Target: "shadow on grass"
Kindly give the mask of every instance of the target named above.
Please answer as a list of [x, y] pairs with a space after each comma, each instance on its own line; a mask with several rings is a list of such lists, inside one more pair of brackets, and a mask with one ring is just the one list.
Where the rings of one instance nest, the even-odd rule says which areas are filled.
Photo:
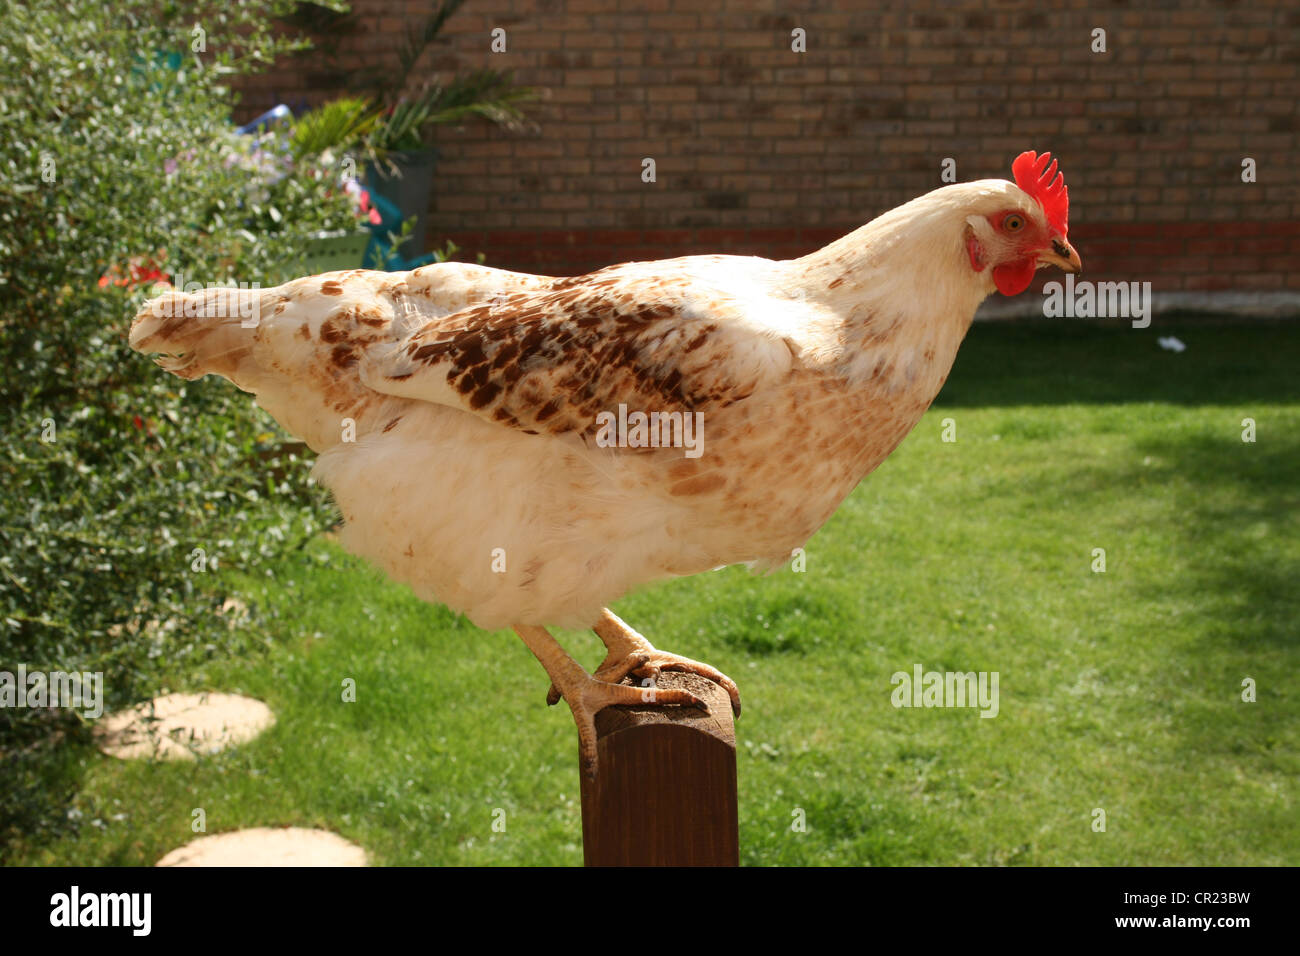
[[1214, 547], [1213, 558], [1189, 561], [1175, 588], [1190, 601], [1198, 598], [1216, 625], [1214, 643], [1230, 640], [1248, 656], [1252, 650], [1267, 648], [1287, 651], [1292, 673], [1300, 669], [1300, 644], [1297, 640], [1296, 623], [1300, 618], [1300, 566], [1293, 549], [1284, 549], [1277, 537], [1289, 535], [1288, 527], [1300, 509], [1300, 435], [1270, 435], [1268, 441], [1248, 444], [1195, 433], [1183, 437], [1141, 442], [1138, 449], [1152, 457], [1171, 478], [1177, 473], [1193, 479], [1193, 485], [1176, 485], [1178, 509], [1183, 518], [1177, 528], [1187, 552]]
[[1300, 435], [1270, 434], [1267, 441], [1241, 443], [1233, 431], [1220, 435], [1192, 431], [1136, 441], [1131, 463], [1081, 466], [1063, 489], [1074, 495], [1110, 497], [1140, 493], [1134, 489], [1157, 488], [1173, 500], [1170, 533], [1182, 544], [1177, 552], [1184, 556], [1176, 575], [1166, 576], [1149, 596], [1152, 601], [1180, 598], [1211, 618], [1217, 635], [1228, 635], [1243, 650], [1268, 647], [1290, 649], [1300, 669], [1300, 647], [1295, 622], [1300, 619], [1300, 562], [1285, 545], [1300, 507]]
[[0, 754], [4, 782], [0, 797], [0, 865], [13, 865], [10, 858], [16, 846], [39, 846], [76, 831], [80, 825], [70, 812], [85, 775], [86, 758], [95, 752], [89, 734], [64, 714], [49, 709], [37, 715], [40, 719], [17, 721], [0, 712], [0, 739], [5, 742]]
[[[1193, 405], [1299, 401], [1300, 393], [1294, 369], [1300, 364], [1300, 322], [1237, 322], [1155, 318], [1147, 329], [1134, 329], [1128, 324], [1074, 320], [1039, 320], [979, 323], [972, 328], [961, 348], [946, 386], [935, 402], [935, 407], [970, 407], [1157, 402]], [[1163, 350], [1156, 340], [1168, 336], [1178, 337], [1187, 347], [1181, 354]]]
[[[1247, 756], [1262, 779], [1294, 778], [1296, 766], [1292, 739], [1297, 708], [1293, 676], [1300, 671], [1300, 557], [1295, 546], [1300, 505], [1300, 435], [1270, 434], [1268, 440], [1249, 444], [1225, 437], [1193, 432], [1137, 442], [1137, 451], [1152, 460], [1145, 481], [1170, 487], [1177, 521], [1170, 530], [1182, 556], [1176, 573], [1142, 589], [1142, 599], [1196, 610], [1198, 637], [1182, 653], [1162, 663], [1156, 688], [1165, 688], [1170, 698], [1152, 705], [1167, 712], [1188, 761], [1219, 758], [1233, 766]], [[1295, 820], [1284, 798], [1264, 785], [1235, 791], [1236, 799], [1256, 804], [1273, 819], [1262, 831], [1238, 834], [1240, 844], [1267, 855]], [[1246, 677], [1258, 684], [1257, 704], [1242, 702]], [[1136, 479], [1140, 464], [1113, 478], [1115, 490]]]

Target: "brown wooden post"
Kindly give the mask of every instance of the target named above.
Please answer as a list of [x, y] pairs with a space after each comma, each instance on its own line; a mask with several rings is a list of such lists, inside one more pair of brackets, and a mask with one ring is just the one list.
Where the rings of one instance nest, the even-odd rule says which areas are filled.
[[608, 707], [596, 715], [598, 766], [595, 780], [581, 779], [584, 855], [586, 866], [738, 866], [739, 852], [735, 734], [729, 695], [715, 683], [697, 675], [663, 671], [656, 686], [688, 690], [708, 703], [709, 714], [697, 707], [660, 706]]

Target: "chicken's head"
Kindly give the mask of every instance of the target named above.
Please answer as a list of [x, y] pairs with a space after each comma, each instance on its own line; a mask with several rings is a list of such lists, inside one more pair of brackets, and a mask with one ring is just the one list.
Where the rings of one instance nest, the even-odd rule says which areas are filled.
[[971, 268], [978, 273], [990, 268], [995, 287], [1004, 295], [1015, 295], [1027, 289], [1037, 268], [1054, 265], [1074, 274], [1081, 273], [1081, 260], [1067, 239], [1068, 191], [1051, 155], [1027, 151], [1018, 156], [1012, 165], [1016, 188], [1008, 187], [1008, 197], [992, 211], [967, 217], [966, 246]]

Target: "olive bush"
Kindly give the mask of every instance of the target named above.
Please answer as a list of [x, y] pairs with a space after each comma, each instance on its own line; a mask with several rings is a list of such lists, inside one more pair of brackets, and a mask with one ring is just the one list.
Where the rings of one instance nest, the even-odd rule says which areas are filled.
[[[238, 136], [231, 121], [232, 95], [223, 83], [301, 44], [273, 33], [274, 20], [293, 5], [282, 0], [114, 0], [30, 0], [0, 8], [0, 404], [0, 670], [101, 672], [108, 708], [146, 696], [198, 659], [235, 650], [255, 628], [229, 628], [231, 571], [245, 572], [317, 529], [329, 511], [274, 424], [224, 381], [172, 379], [126, 346], [130, 320], [157, 280], [276, 284], [300, 272], [299, 252], [308, 233], [356, 226], [354, 204], [322, 157], [294, 157], [280, 135]], [[60, 805], [77, 781], [78, 752], [85, 757], [85, 719], [69, 708], [0, 706], [0, 846], [70, 824]]]

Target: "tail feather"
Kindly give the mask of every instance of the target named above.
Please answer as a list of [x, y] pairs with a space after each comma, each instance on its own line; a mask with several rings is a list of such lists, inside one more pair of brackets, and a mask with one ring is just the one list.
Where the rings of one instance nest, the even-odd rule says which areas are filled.
[[249, 357], [252, 341], [250, 331], [259, 325], [265, 304], [273, 290], [229, 288], [213, 288], [191, 293], [175, 291], [165, 293], [143, 306], [137, 314], [130, 330], [129, 343], [134, 350], [153, 354], [160, 367], [182, 378], [194, 379], [210, 373], [233, 377], [241, 363]]
[[268, 289], [211, 288], [193, 293], [169, 291], [143, 306], [132, 324], [128, 342], [135, 351], [150, 354], [164, 370], [188, 380], [215, 373], [257, 397], [258, 404], [289, 431], [319, 451], [339, 442], [341, 420], [354, 420], [359, 433], [385, 419], [387, 407], [403, 400], [368, 389], [358, 372], [367, 350], [390, 348], [404, 341], [430, 321], [514, 289], [546, 287], [555, 280], [460, 263], [440, 263], [405, 273], [350, 270], [300, 278]]

